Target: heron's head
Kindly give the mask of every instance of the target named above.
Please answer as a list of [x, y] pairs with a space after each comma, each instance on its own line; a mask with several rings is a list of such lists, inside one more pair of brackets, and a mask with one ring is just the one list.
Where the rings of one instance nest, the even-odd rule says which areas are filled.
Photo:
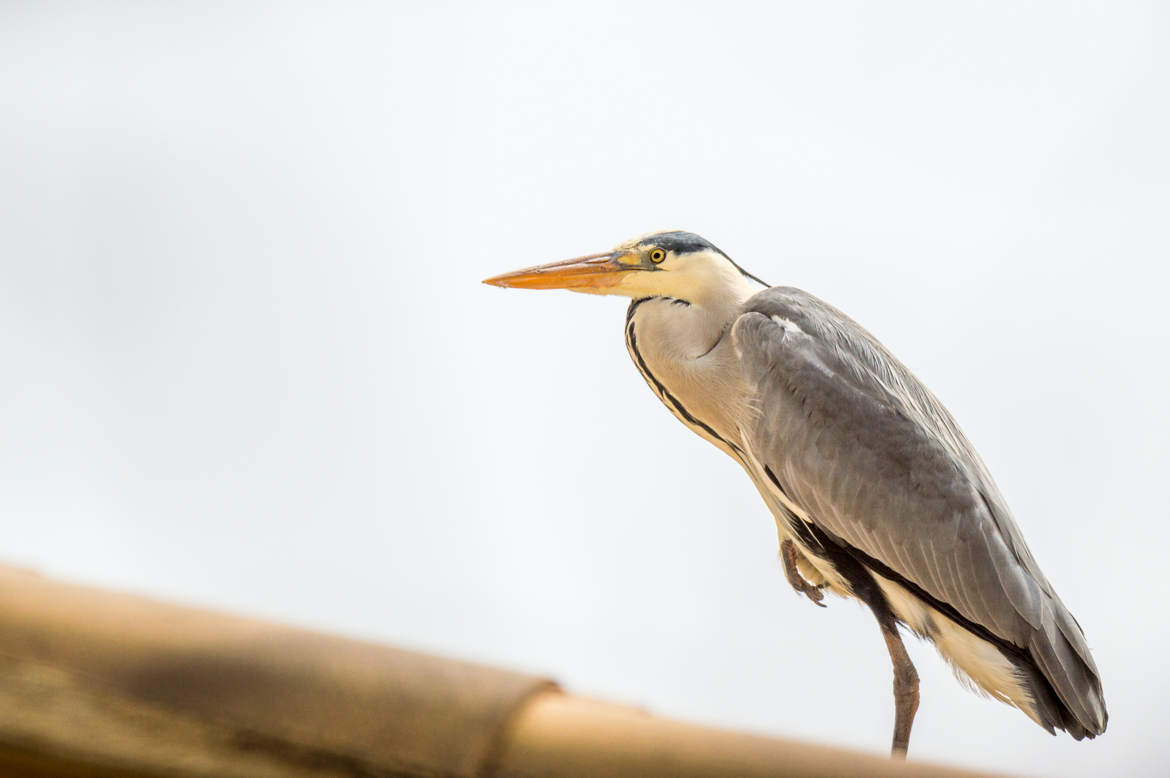
[[486, 279], [484, 283], [498, 286], [534, 289], [564, 289], [593, 294], [617, 295], [635, 298], [662, 296], [700, 304], [709, 299], [731, 296], [745, 298], [766, 284], [740, 268], [721, 251], [702, 237], [688, 232], [672, 231], [651, 234], [628, 241], [607, 252], [524, 269]]

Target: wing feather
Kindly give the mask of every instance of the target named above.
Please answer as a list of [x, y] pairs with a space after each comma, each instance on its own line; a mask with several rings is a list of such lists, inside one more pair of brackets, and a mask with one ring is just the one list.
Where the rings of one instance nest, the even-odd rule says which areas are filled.
[[761, 411], [745, 441], [756, 458], [774, 471], [787, 494], [818, 527], [888, 568], [1030, 659], [1076, 720], [1063, 722], [1073, 735], [1103, 732], [1107, 720], [1096, 668], [1083, 635], [1035, 561], [984, 464], [941, 403], [871, 335], [839, 311], [800, 290], [774, 287], [752, 297], [731, 330], [748, 385], [755, 390]]

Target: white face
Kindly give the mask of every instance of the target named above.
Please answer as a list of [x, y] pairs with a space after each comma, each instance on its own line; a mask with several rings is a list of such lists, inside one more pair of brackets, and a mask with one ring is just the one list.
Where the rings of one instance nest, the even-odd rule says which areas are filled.
[[631, 297], [660, 296], [684, 300], [700, 305], [715, 299], [745, 299], [764, 287], [744, 275], [736, 266], [720, 253], [710, 249], [678, 254], [655, 245], [652, 240], [630, 246], [622, 245], [616, 250], [639, 260], [638, 265], [642, 269], [624, 274], [616, 285], [607, 289], [597, 289], [600, 293], [617, 294]]

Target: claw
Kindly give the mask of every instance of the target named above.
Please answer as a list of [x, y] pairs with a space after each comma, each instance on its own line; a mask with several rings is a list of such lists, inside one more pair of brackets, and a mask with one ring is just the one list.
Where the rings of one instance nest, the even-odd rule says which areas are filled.
[[813, 585], [802, 576], [797, 566], [797, 558], [798, 552], [792, 540], [784, 540], [781, 545], [781, 557], [783, 562], [785, 573], [789, 583], [798, 594], [804, 594], [816, 605], [823, 608], [827, 606], [822, 603], [824, 596], [822, 591], [823, 585]]

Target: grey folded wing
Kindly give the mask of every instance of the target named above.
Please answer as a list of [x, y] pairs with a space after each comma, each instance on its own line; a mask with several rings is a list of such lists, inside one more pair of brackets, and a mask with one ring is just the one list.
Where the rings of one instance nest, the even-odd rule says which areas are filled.
[[760, 412], [747, 441], [755, 457], [772, 471], [784, 490], [816, 526], [844, 544], [873, 567], [884, 568], [960, 614], [963, 619], [1027, 655], [1074, 718], [1066, 727], [1075, 736], [1103, 732], [1107, 719], [1097, 671], [1082, 631], [1040, 570], [983, 463], [942, 404], [870, 334], [838, 310], [800, 290], [780, 287], [763, 291], [750, 299], [731, 330], [746, 379], [755, 392]]

